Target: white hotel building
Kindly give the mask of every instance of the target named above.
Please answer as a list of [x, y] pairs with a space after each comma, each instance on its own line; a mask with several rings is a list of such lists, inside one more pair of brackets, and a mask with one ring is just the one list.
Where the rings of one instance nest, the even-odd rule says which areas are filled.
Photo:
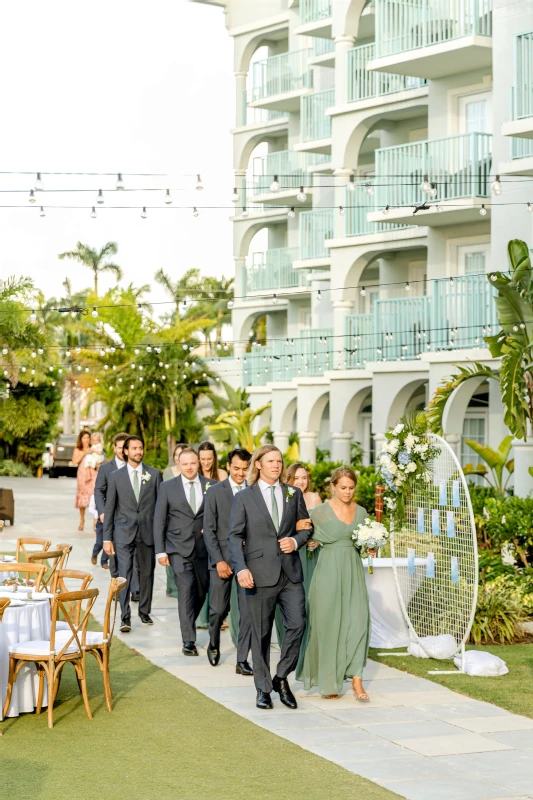
[[[210, 4], [223, 7], [227, 30], [233, 38], [237, 109], [234, 130], [235, 213], [233, 217], [236, 296], [233, 312], [233, 338], [241, 342], [224, 367], [234, 383], [248, 386], [254, 405], [273, 403], [262, 424], [270, 424], [276, 444], [285, 449], [292, 430], [299, 434], [302, 459], [315, 462], [317, 446], [330, 449], [333, 460], [348, 460], [351, 440], [362, 442], [368, 463], [385, 430], [405, 412], [425, 405], [437, 386], [459, 364], [491, 361], [481, 337], [497, 320], [486, 272], [507, 267], [507, 239], [522, 238], [532, 245], [533, 217], [526, 208], [533, 199], [533, 1], [525, 0], [219, 0]], [[445, 435], [464, 463], [475, 460], [463, 439], [467, 438], [497, 446], [505, 434], [498, 383], [469, 382], [451, 399], [445, 420]], [[267, 344], [245, 352], [253, 321], [266, 314]], [[498, 197], [490, 190], [497, 173], [501, 176], [502, 192]], [[530, 446], [515, 446], [515, 456], [531, 457]], [[413, 207], [426, 201], [430, 208], [413, 214]]]

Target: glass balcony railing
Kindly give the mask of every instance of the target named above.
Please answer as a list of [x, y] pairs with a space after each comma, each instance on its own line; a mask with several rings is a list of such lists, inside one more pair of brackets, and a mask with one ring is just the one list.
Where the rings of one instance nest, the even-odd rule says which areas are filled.
[[282, 340], [275, 340], [270, 344], [246, 354], [243, 359], [243, 385], [261, 386], [269, 382], [276, 382], [289, 380], [299, 377], [314, 377], [322, 375], [327, 371], [333, 368], [333, 330], [329, 328], [301, 331], [298, 337]]
[[308, 66], [308, 60], [312, 51], [307, 48], [302, 50], [287, 52], [253, 63], [251, 101], [255, 101], [312, 87], [312, 72]]
[[252, 254], [252, 263], [246, 268], [245, 277], [245, 294], [266, 290], [279, 290], [298, 287], [303, 287], [307, 285], [306, 274], [304, 270], [294, 270], [291, 263], [298, 259], [300, 250], [297, 246], [271, 249], [264, 252], [256, 252]]
[[332, 13], [332, 0], [300, 0], [300, 21], [302, 25], [305, 24], [314, 22], [331, 17]]
[[[426, 200], [441, 201], [470, 197], [488, 197], [490, 192], [491, 150], [491, 134], [471, 133], [380, 149], [375, 151], [376, 176], [377, 184], [375, 194], [378, 207], [392, 206], [401, 207], [421, 203]], [[424, 182], [431, 184], [433, 194], [423, 191], [422, 186]], [[381, 175], [383, 185], [379, 185]]]
[[304, 211], [299, 214], [300, 238], [300, 258], [304, 260], [319, 259], [328, 257], [329, 251], [325, 244], [325, 240], [333, 238], [334, 234], [334, 209], [315, 209], [310, 211]]
[[376, 59], [433, 45], [471, 35], [492, 36], [492, 0], [376, 0]]
[[317, 92], [302, 98], [301, 111], [301, 126], [302, 140], [305, 142], [319, 140], [331, 137], [331, 117], [326, 115], [326, 109], [334, 105], [335, 99], [335, 93], [333, 88], [328, 90]]
[[247, 91], [242, 91], [241, 125], [243, 126], [268, 122], [272, 120], [287, 117], [287, 112], [278, 110], [258, 108], [250, 108], [251, 96]]
[[[377, 210], [376, 199], [372, 185], [369, 181], [353, 183], [353, 189], [346, 189], [345, 198], [345, 236], [358, 236], [374, 234], [392, 230], [413, 227], [409, 225], [384, 222], [368, 222], [368, 213]], [[372, 190], [372, 194], [368, 194], [368, 190]]]
[[313, 48], [313, 56], [316, 58], [326, 55], [335, 51], [335, 42], [331, 39], [316, 37], [314, 37]]
[[308, 167], [327, 161], [329, 157], [327, 154], [302, 153], [290, 150], [283, 151], [277, 151], [253, 158], [253, 177], [254, 193], [258, 195], [270, 192], [270, 187], [276, 175], [281, 191], [298, 188], [302, 185], [306, 186], [309, 180]]
[[347, 102], [353, 102], [382, 96], [405, 90], [418, 88], [427, 84], [426, 79], [400, 75], [369, 71], [366, 64], [376, 58], [376, 43], [372, 43], [351, 49], [347, 54]]
[[425, 344], [427, 339], [424, 335], [430, 328], [430, 311], [431, 299], [427, 296], [396, 298], [377, 300], [375, 304], [374, 321], [376, 356], [375, 360], [413, 360], [426, 349]]
[[530, 117], [533, 117], [533, 31], [515, 36], [515, 83], [511, 90], [512, 106], [512, 116], [513, 120], [517, 120]]
[[349, 315], [345, 318], [344, 362], [347, 368], [363, 368], [364, 362], [375, 360], [375, 351], [373, 343], [374, 327], [374, 316], [372, 313]]

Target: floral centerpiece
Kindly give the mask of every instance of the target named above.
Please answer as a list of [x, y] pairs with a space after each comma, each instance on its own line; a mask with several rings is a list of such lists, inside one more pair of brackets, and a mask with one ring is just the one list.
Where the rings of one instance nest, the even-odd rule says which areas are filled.
[[356, 547], [367, 554], [368, 558], [368, 573], [373, 574], [372, 557], [368, 552], [370, 550], [375, 550], [385, 545], [389, 538], [389, 532], [382, 523], [365, 518], [364, 523], [359, 524], [356, 530], [353, 531], [352, 536]]
[[379, 471], [386, 485], [385, 503], [393, 519], [396, 529], [400, 529], [404, 521], [406, 504], [414, 486], [418, 484], [424, 486], [431, 482], [431, 475], [428, 464], [439, 455], [440, 449], [431, 444], [428, 437], [426, 414], [420, 414], [411, 420], [404, 418], [385, 434], [386, 440], [378, 457]]

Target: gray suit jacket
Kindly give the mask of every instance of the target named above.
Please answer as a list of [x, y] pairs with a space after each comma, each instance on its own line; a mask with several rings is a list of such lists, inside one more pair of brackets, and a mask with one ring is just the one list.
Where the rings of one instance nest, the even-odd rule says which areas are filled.
[[[258, 485], [254, 484], [236, 495], [233, 502], [230, 519], [229, 550], [233, 568], [236, 574], [246, 568], [251, 571], [256, 587], [273, 586], [278, 582], [282, 568], [291, 582], [298, 583], [304, 581], [300, 558], [297, 550], [287, 554], [282, 553], [277, 540], [286, 537], [294, 537], [299, 548], [307, 542], [310, 536], [310, 530], [295, 531], [297, 521], [310, 518], [300, 489], [281, 484], [284, 497], [283, 512], [278, 533], [276, 531], [261, 491]], [[294, 491], [292, 497], [286, 497], [287, 487]], [[243, 542], [247, 543], [244, 553]]]
[[[95, 505], [98, 513], [98, 518], [104, 511], [107, 492], [108, 481], [110, 474], [118, 469], [114, 455], [111, 460], [107, 461], [99, 467], [94, 490]], [[126, 467], [122, 467], [124, 470]]]
[[210, 488], [205, 496], [203, 528], [205, 544], [208, 552], [210, 568], [214, 568], [217, 562], [223, 561], [230, 562], [228, 543], [230, 516], [234, 495], [228, 478]]
[[108, 479], [106, 500], [104, 510], [104, 539], [118, 543], [129, 544], [133, 542], [139, 532], [144, 543], [148, 545], [153, 545], [153, 523], [154, 511], [159, 487], [162, 481], [162, 477], [160, 471], [143, 464], [143, 475], [148, 473], [151, 479], [145, 482], [141, 479], [139, 499], [138, 504], [135, 498], [127, 467], [111, 472]]
[[[193, 512], [190, 506], [183, 487], [181, 476], [162, 482], [156, 506], [154, 517], [153, 531], [156, 553], [176, 554], [182, 559], [189, 558], [194, 552], [195, 558], [207, 558], [207, 551], [202, 533], [204, 504], [203, 500], [197, 511]], [[206, 485], [217, 483], [199, 476], [205, 499]]]

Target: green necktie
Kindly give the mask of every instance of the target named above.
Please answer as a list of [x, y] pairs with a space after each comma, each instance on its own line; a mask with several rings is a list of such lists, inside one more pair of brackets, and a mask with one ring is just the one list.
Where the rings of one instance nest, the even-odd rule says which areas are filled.
[[137, 470], [133, 470], [133, 489], [135, 497], [137, 502], [139, 501], [139, 496], [140, 492], [139, 487], [139, 479]]
[[190, 483], [189, 481], [190, 488], [189, 503], [191, 508], [193, 512], [196, 512], [196, 495], [194, 486], [195, 486], [194, 482], [192, 480]]
[[275, 528], [278, 533], [279, 530], [279, 514], [277, 501], [275, 493], [275, 486], [271, 486], [272, 510], [271, 514], [273, 523]]

